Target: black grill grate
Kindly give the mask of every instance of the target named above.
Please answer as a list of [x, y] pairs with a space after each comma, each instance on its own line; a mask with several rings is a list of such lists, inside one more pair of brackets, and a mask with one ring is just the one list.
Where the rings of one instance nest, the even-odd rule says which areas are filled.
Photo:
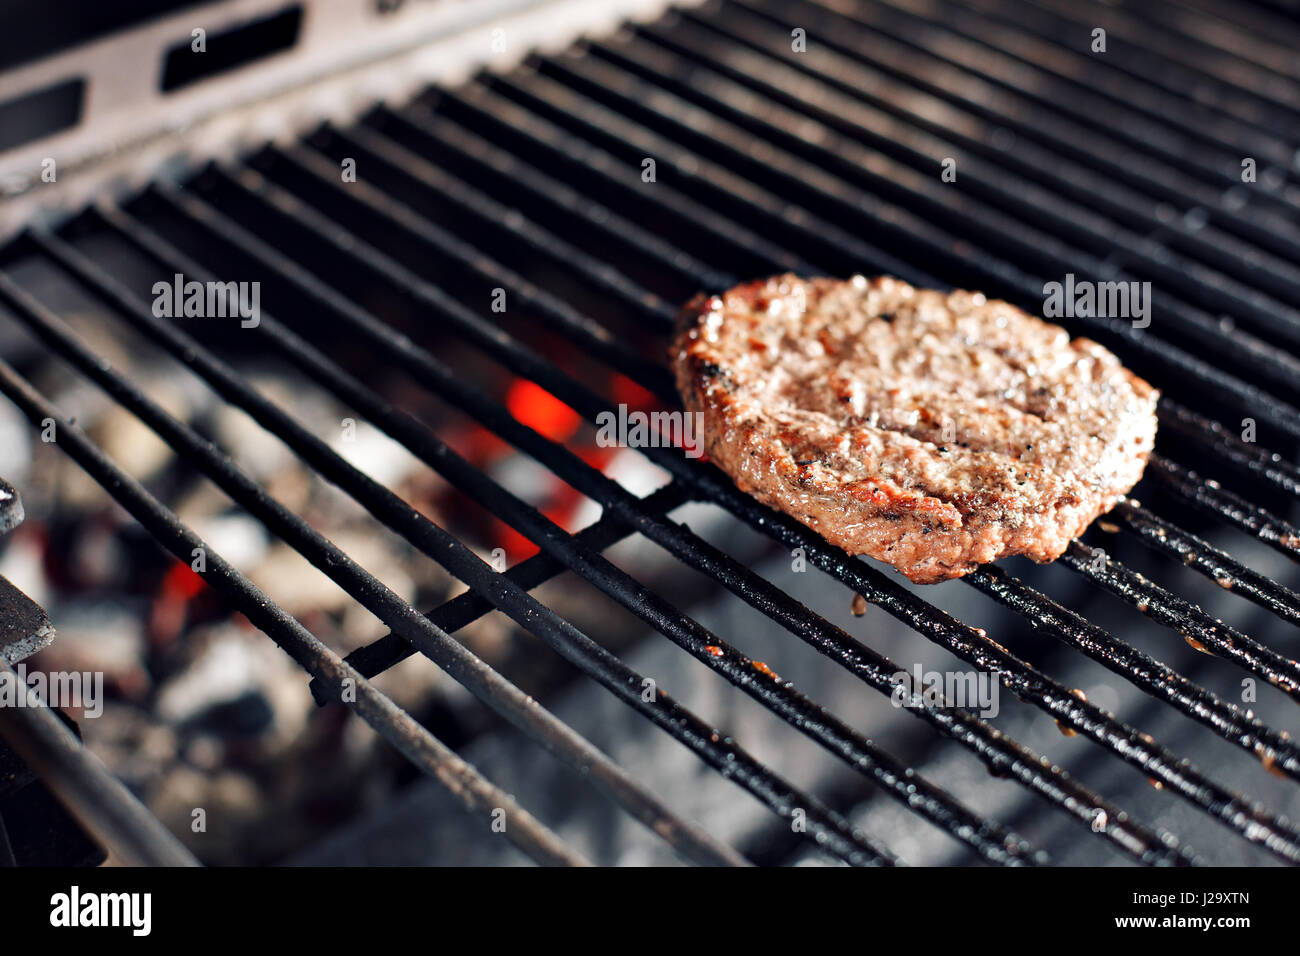
[[[1253, 638], [1081, 541], [1060, 562], [1165, 627], [1297, 699], [1300, 667], [1283, 625], [1300, 623], [1300, 596], [1173, 521], [1190, 506], [1296, 560], [1300, 534], [1282, 515], [1300, 493], [1300, 472], [1282, 453], [1300, 437], [1300, 218], [1292, 162], [1297, 111], [1291, 63], [1263, 59], [1300, 28], [1262, 15], [1222, 35], [1214, 14], [1181, 7], [1167, 33], [1140, 22], [1146, 7], [982, 0], [825, 0], [819, 3], [748, 0], [692, 11], [389, 110], [176, 184], [159, 183], [125, 205], [99, 205], [56, 232], [27, 232], [7, 249], [6, 262], [33, 255], [53, 265], [252, 417], [385, 524], [472, 589], [424, 616], [284, 506], [193, 428], [171, 417], [13, 278], [0, 275], [0, 301], [52, 350], [102, 388], [393, 631], [343, 660], [210, 551], [206, 579], [304, 666], [324, 701], [354, 681], [357, 713], [477, 813], [507, 807], [510, 837], [539, 862], [578, 863], [580, 857], [365, 680], [418, 651], [695, 862], [733, 864], [744, 858], [678, 816], [647, 788], [450, 636], [490, 610], [500, 610], [783, 818], [803, 817], [813, 845], [851, 864], [895, 864], [895, 856], [662, 691], [647, 700], [643, 676], [528, 592], [563, 571], [573, 572], [989, 863], [1036, 863], [1048, 857], [853, 728], [601, 555], [630, 534], [647, 538], [888, 696], [902, 668], [670, 517], [684, 501], [710, 502], [784, 546], [1043, 712], [1250, 841], [1289, 862], [1300, 862], [1300, 829], [1099, 707], [989, 636], [741, 494], [717, 472], [670, 449], [643, 449], [673, 480], [643, 499], [524, 423], [433, 350], [389, 324], [355, 292], [380, 286], [414, 314], [594, 420], [612, 401], [463, 293], [500, 286], [540, 329], [671, 403], [677, 399], [657, 353], [683, 294], [774, 271], [892, 273], [922, 285], [969, 285], [1039, 311], [1043, 282], [1064, 275], [1153, 282], [1151, 328], [1098, 318], [1073, 319], [1070, 330], [1101, 340], [1163, 390], [1161, 448], [1147, 473], [1170, 507], [1123, 503], [1112, 518], [1132, 537], [1267, 609], [1282, 625]], [[154, 317], [143, 291], [120, 283], [86, 237], [110, 238], [161, 268], [203, 281], [240, 273], [261, 279], [274, 303], [249, 336], [409, 449], [449, 483], [534, 542], [542, 552], [500, 575], [460, 541], [338, 454], [181, 323]], [[1253, 755], [1274, 774], [1300, 781], [1300, 751], [1290, 735], [999, 568], [984, 568], [964, 580], [1042, 631]], [[313, 342], [313, 323], [326, 321], [603, 507], [598, 523], [572, 535], [451, 450], [430, 426], [398, 407]], [[916, 708], [915, 715], [1124, 854], [1146, 863], [1187, 864], [1197, 857], [1163, 827], [1144, 824], [969, 710]], [[199, 538], [67, 421], [58, 444], [187, 564]], [[59, 414], [21, 373], [0, 366], [0, 389], [36, 423]], [[1216, 419], [1256, 418], [1261, 442], [1244, 443]], [[1108, 29], [1114, 57], [1087, 53], [1092, 24]], [[554, 292], [531, 279], [539, 261], [566, 276]], [[1261, 183], [1242, 185], [1242, 156], [1258, 158]], [[939, 182], [942, 158], [958, 158], [958, 184]], [[342, 182], [338, 161], [355, 157], [360, 181]], [[641, 182], [641, 158], [655, 158], [658, 182]], [[791, 52], [794, 27], [807, 30], [808, 53]], [[1199, 474], [1236, 475], [1238, 494]], [[1265, 44], [1258, 61], [1242, 55], [1241, 39]]]

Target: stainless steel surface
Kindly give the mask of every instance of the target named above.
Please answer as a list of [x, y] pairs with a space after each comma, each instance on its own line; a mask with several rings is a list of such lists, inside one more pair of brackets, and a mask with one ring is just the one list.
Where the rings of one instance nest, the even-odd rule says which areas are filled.
[[[665, 9], [668, 0], [411, 0], [397, 5], [365, 0], [231, 0], [180, 11], [0, 74], [0, 102], [80, 76], [87, 81], [84, 116], [77, 126], [0, 154], [0, 239], [34, 217], [58, 217], [92, 200], [143, 184], [153, 177], [211, 156], [226, 156], [263, 140], [286, 140], [321, 120], [346, 118], [382, 100], [402, 98], [430, 81], [453, 82], [481, 64], [505, 69], [533, 50], [558, 48], [582, 34], [606, 32], [627, 18], [650, 18]], [[294, 48], [170, 93], [160, 90], [164, 54], [202, 28], [209, 36], [294, 6], [303, 7], [302, 34]], [[41, 173], [52, 159], [58, 179], [46, 183]]]

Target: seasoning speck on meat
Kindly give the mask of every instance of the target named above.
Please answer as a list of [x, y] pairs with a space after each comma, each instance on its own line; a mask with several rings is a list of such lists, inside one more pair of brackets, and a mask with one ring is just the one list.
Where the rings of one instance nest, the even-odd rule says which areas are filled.
[[1155, 438], [1157, 392], [1101, 346], [978, 293], [919, 290], [893, 278], [807, 279], [786, 275], [741, 285], [718, 296], [699, 296], [685, 307], [670, 356], [686, 409], [704, 414], [706, 448], [712, 460], [748, 494], [796, 518], [845, 550], [887, 561], [917, 584], [963, 576], [981, 564], [1019, 553], [1042, 563], [1055, 559], [1096, 517], [1108, 511], [1140, 478]]

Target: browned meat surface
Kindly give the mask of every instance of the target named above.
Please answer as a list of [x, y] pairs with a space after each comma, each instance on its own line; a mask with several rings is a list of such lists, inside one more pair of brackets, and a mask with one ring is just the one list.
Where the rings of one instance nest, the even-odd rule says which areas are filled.
[[808, 525], [845, 550], [887, 561], [916, 583], [932, 583], [966, 574], [980, 564], [1019, 553], [1041, 562], [1053, 561], [1098, 515], [1106, 512], [1139, 480], [1155, 437], [1157, 392], [1101, 346], [978, 293], [918, 290], [895, 279], [805, 280], [788, 275], [742, 285], [719, 296], [699, 296], [686, 307], [670, 355], [686, 409], [703, 413], [707, 453], [743, 490]]

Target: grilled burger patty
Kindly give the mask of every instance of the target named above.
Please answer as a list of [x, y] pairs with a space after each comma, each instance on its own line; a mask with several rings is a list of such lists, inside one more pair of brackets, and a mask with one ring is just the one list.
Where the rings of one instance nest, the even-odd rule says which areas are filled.
[[744, 284], [718, 296], [699, 296], [685, 307], [670, 356], [686, 410], [703, 413], [705, 449], [747, 494], [796, 518], [845, 550], [887, 561], [916, 583], [932, 583], [966, 574], [980, 564], [1020, 553], [1043, 563], [1055, 559], [1097, 516], [1107, 511], [1139, 480], [1155, 437], [1157, 391], [1101, 346], [978, 293], [919, 290], [894, 278], [806, 279], [786, 275]]

